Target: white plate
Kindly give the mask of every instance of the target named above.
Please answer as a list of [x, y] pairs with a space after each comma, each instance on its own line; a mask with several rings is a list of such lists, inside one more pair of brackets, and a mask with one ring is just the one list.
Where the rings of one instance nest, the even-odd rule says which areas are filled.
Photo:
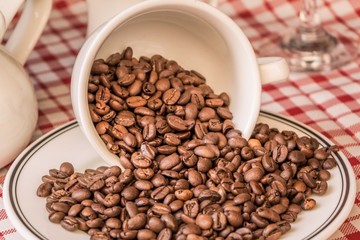
[[[10, 220], [20, 234], [27, 239], [75, 240], [90, 239], [87, 234], [80, 232], [75, 233], [66, 231], [58, 224], [54, 224], [48, 221], [48, 215], [45, 209], [45, 199], [36, 196], [36, 191], [41, 181], [42, 176], [48, 174], [49, 169], [59, 167], [62, 162], [67, 161], [72, 163], [77, 171], [83, 171], [88, 168], [94, 168], [104, 164], [85, 138], [78, 126], [77, 122], [73, 121], [44, 135], [28, 147], [13, 163], [6, 177], [4, 187], [4, 202], [6, 211]], [[339, 228], [348, 215], [354, 203], [356, 188], [354, 173], [348, 159], [340, 152], [333, 155], [339, 166], [331, 171], [331, 178], [328, 183], [329, 187], [325, 196], [314, 196], [317, 202], [317, 207], [310, 211], [303, 211], [298, 217], [297, 221], [292, 224], [292, 229], [281, 239], [326, 239]], [[266, 123], [281, 130], [292, 130], [301, 136], [306, 135], [314, 137], [324, 146], [334, 145], [327, 138], [312, 129], [292, 120], [273, 114], [262, 112], [259, 121]]]

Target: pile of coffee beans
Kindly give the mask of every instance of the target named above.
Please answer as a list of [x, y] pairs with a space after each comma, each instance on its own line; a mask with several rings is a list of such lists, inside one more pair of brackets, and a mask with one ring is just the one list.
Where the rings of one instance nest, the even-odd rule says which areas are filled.
[[310, 210], [317, 205], [311, 194], [325, 194], [330, 174], [329, 170], [337, 165], [331, 154], [337, 147], [321, 147], [316, 139], [298, 135], [291, 131], [281, 131], [262, 123], [257, 124], [250, 140], [245, 140], [234, 126], [229, 108], [229, 96], [225, 93], [217, 94], [205, 83], [205, 79], [199, 72], [185, 70], [174, 61], [160, 56], [134, 58], [131, 47], [120, 53], [115, 53], [105, 60], [101, 59], [94, 62], [89, 81], [89, 107], [94, 126], [109, 150], [119, 156], [119, 162], [125, 169], [115, 166], [103, 166], [96, 169], [88, 169], [83, 172], [76, 172], [70, 163], [64, 162], [59, 169], [50, 169], [49, 174], [42, 177], [43, 183], [38, 187], [37, 196], [46, 197], [46, 208], [49, 213], [49, 220], [70, 231], [81, 230], [88, 233], [92, 240], [113, 239], [218, 239], [277, 239], [291, 229], [291, 224], [302, 210]]

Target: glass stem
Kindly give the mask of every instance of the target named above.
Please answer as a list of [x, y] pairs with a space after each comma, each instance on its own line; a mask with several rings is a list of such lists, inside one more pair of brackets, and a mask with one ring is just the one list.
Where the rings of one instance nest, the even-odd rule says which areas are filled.
[[332, 36], [322, 27], [319, 15], [317, 9], [316, 0], [301, 0], [302, 8], [299, 15], [300, 21], [300, 25], [298, 29], [298, 39], [296, 44], [302, 49], [315, 49], [320, 50], [333, 48], [336, 44], [336, 39]]
[[318, 15], [317, 10], [316, 0], [302, 0], [302, 8], [300, 12], [300, 15], [301, 27], [308, 28], [320, 27], [320, 19]]

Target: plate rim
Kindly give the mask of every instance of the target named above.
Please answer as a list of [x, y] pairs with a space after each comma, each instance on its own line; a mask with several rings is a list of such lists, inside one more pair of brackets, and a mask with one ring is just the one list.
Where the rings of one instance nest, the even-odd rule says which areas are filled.
[[[71, 130], [80, 126], [76, 120], [71, 120], [71, 121], [51, 130], [33, 142], [21, 152], [11, 165], [7, 173], [4, 181], [3, 190], [3, 201], [5, 210], [10, 221], [18, 232], [27, 239], [48, 239], [36, 230], [31, 230], [20, 215], [24, 214], [17, 214], [15, 208], [16, 210], [19, 204], [15, 205], [14, 202], [18, 202], [11, 193], [15, 191], [13, 186], [11, 184], [18, 181], [14, 179], [14, 176], [18, 178], [19, 175], [17, 169], [22, 168], [26, 165], [26, 162], [30, 160], [32, 155], [36, 153], [38, 149], [45, 145], [53, 139], [67, 131]], [[38, 238], [34, 231], [38, 232], [44, 238]], [[10, 184], [13, 187], [10, 189]]]
[[[19, 215], [15, 211], [19, 205], [14, 205], [13, 187], [14, 179], [18, 174], [14, 175], [18, 169], [23, 167], [33, 154], [48, 142], [67, 131], [80, 127], [78, 121], [72, 120], [48, 132], [36, 140], [23, 150], [20, 154], [14, 161], [10, 167], [6, 175], [3, 187], [3, 197], [4, 207], [10, 221], [21, 235], [27, 239], [39, 239], [37, 235], [32, 231]], [[334, 153], [342, 164], [342, 167], [346, 170], [348, 174], [340, 174], [342, 178], [346, 177], [346, 180], [342, 180], [342, 188], [344, 187], [344, 183], [347, 183], [346, 188], [347, 196], [342, 196], [337, 204], [342, 204], [340, 208], [337, 207], [333, 209], [336, 213], [335, 216], [330, 217], [320, 226], [303, 239], [324, 239], [329, 237], [337, 230], [350, 214], [356, 195], [356, 181], [352, 166], [342, 151]], [[321, 144], [324, 146], [329, 146], [334, 145], [331, 140], [315, 129], [302, 123], [291, 117], [265, 111], [262, 110], [259, 115], [260, 116], [274, 120], [290, 126], [303, 133], [315, 136], [319, 139], [322, 139]], [[43, 235], [35, 229], [36, 232], [43, 237]], [[43, 239], [48, 239], [45, 235]], [[334, 229], [331, 231], [326, 229]], [[341, 194], [344, 194], [342, 189]], [[347, 204], [351, 202], [353, 204]]]

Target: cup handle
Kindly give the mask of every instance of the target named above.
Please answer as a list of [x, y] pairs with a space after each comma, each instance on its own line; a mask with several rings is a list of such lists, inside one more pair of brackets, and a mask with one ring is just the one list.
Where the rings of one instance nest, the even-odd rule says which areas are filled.
[[[5, 47], [13, 58], [15, 58], [19, 63], [23, 65], [27, 59], [34, 47], [44, 29], [49, 18], [52, 7], [53, 0], [25, 0], [23, 11], [19, 20], [15, 28], [6, 43]], [[2, 13], [5, 19], [5, 27], [6, 29], [23, 1], [18, 0], [14, 0], [10, 1], [2, 1]]]
[[265, 84], [283, 80], [287, 79], [290, 73], [290, 70], [288, 65], [284, 58], [278, 57], [259, 57], [261, 58], [257, 58], [257, 60], [261, 76], [261, 80], [262, 84]]

